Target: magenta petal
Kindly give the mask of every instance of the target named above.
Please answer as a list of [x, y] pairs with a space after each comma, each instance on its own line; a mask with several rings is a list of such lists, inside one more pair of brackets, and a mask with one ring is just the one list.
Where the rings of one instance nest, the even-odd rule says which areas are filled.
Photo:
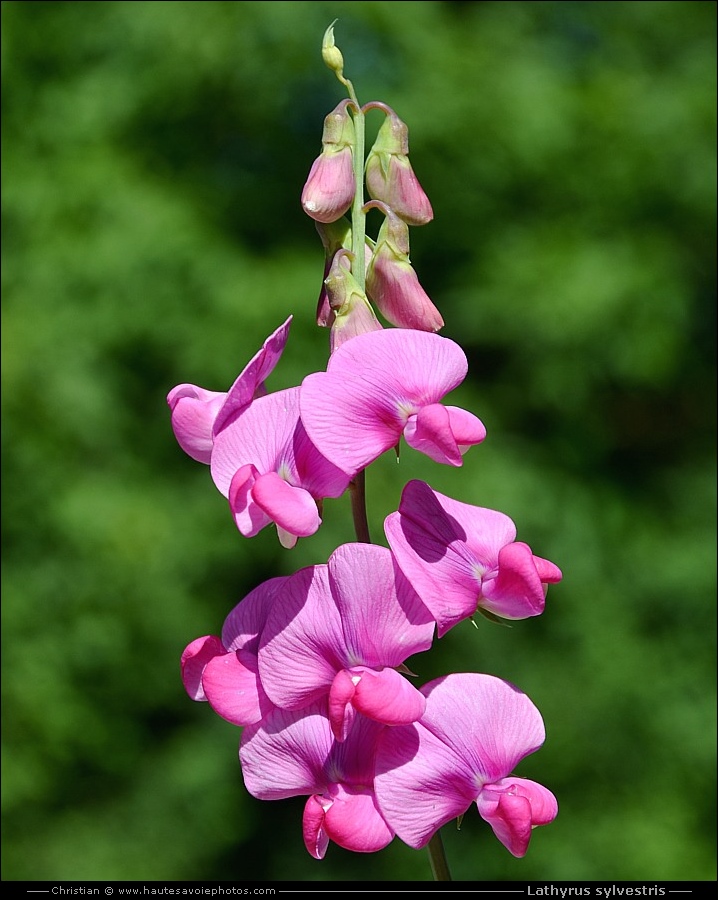
[[328, 707], [329, 717], [333, 734], [338, 741], [345, 740], [352, 722], [351, 705], [356, 690], [355, 680], [350, 673], [342, 669], [335, 677], [329, 690]]
[[213, 436], [215, 436], [238, 416], [264, 389], [264, 382], [274, 369], [284, 350], [288, 338], [292, 315], [265, 340], [262, 347], [247, 365], [226, 394], [226, 398], [214, 421]]
[[190, 457], [204, 464], [209, 464], [213, 445], [213, 427], [216, 417], [227, 397], [227, 393], [210, 391], [190, 384], [181, 384], [172, 389], [166, 398], [171, 410], [171, 425], [179, 445]]
[[330, 839], [345, 849], [357, 852], [375, 852], [387, 846], [393, 838], [394, 832], [388, 825], [379, 810], [372, 792], [367, 788], [356, 788], [339, 786], [335, 789], [333, 798], [325, 813], [324, 826]]
[[203, 676], [203, 686], [210, 705], [218, 715], [235, 725], [244, 726], [258, 721], [271, 710], [272, 704], [268, 701], [259, 681], [255, 656], [248, 651], [240, 650], [215, 657], [207, 664]]
[[309, 492], [301, 488], [291, 486], [275, 472], [270, 472], [257, 478], [252, 488], [252, 498], [264, 513], [289, 534], [304, 537], [315, 533], [321, 522], [316, 503]]
[[383, 730], [379, 739], [374, 786], [379, 808], [390, 826], [402, 840], [415, 850], [424, 847], [441, 826], [466, 812], [475, 798], [476, 790], [470, 770], [458, 755], [418, 722], [411, 725], [388, 727]]
[[241, 533], [248, 538], [254, 536], [271, 521], [269, 517], [254, 501], [252, 494], [252, 490], [259, 474], [256, 468], [252, 465], [246, 465], [239, 468], [229, 483], [228, 496], [229, 504], [237, 526]]
[[477, 806], [480, 814], [491, 826], [496, 836], [515, 857], [523, 857], [527, 850], [533, 827], [550, 823], [557, 815], [558, 805], [554, 796], [549, 790], [536, 782], [519, 778], [504, 778], [498, 784], [486, 785], [482, 790], [477, 800]]
[[423, 406], [439, 402], [445, 394], [461, 383], [467, 372], [467, 358], [457, 343], [436, 334], [405, 329], [383, 329], [358, 335], [338, 348], [331, 356], [326, 372], [310, 374], [303, 380], [300, 399], [302, 420], [311, 440], [323, 455], [346, 473], [353, 475], [398, 443], [407, 421]]
[[181, 673], [184, 686], [191, 699], [198, 701], [206, 701], [207, 697], [203, 688], [202, 677], [206, 666], [214, 657], [224, 655], [226, 651], [218, 636], [204, 636], [192, 641], [184, 650], [181, 657]]
[[359, 673], [361, 677], [356, 684], [353, 705], [361, 713], [373, 720], [389, 725], [399, 725], [408, 724], [419, 719], [425, 710], [426, 700], [422, 693], [411, 685], [406, 678], [394, 669], [386, 668], [379, 671], [362, 667], [354, 667], [351, 674]]
[[325, 809], [321, 797], [312, 794], [307, 800], [304, 809], [302, 821], [302, 829], [305, 846], [309, 853], [316, 859], [323, 859], [328, 848], [329, 838], [324, 828]]
[[464, 453], [470, 447], [480, 443], [486, 438], [486, 429], [482, 421], [473, 414], [459, 407], [446, 406], [449, 416], [451, 432], [461, 452]]
[[493, 578], [486, 579], [482, 586], [483, 598], [479, 604], [496, 615], [509, 619], [520, 619], [538, 615], [543, 612], [545, 604], [544, 588], [539, 577], [531, 550], [524, 542], [514, 542], [502, 548], [498, 555], [498, 574]]
[[449, 414], [447, 409], [439, 403], [423, 407], [415, 416], [410, 417], [404, 430], [404, 436], [407, 444], [417, 450], [424, 453], [436, 462], [458, 466], [462, 465], [463, 459], [457, 443], [451, 431]]

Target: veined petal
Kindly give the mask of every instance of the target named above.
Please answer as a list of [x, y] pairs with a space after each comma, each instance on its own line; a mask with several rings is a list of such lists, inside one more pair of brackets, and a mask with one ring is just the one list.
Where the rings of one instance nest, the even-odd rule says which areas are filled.
[[312, 442], [327, 459], [352, 476], [398, 442], [407, 420], [423, 406], [436, 403], [463, 380], [467, 371], [467, 358], [457, 343], [436, 334], [403, 329], [383, 329], [358, 335], [338, 348], [330, 357], [326, 372], [309, 374], [303, 381], [300, 401], [302, 421]]
[[374, 785], [378, 806], [389, 825], [404, 842], [416, 849], [423, 848], [442, 825], [466, 812], [477, 795], [465, 762], [454, 751], [417, 722], [411, 725], [387, 727], [382, 731], [378, 744]]
[[298, 709], [327, 694], [337, 672], [347, 666], [345, 644], [340, 617], [329, 588], [326, 566], [312, 566], [298, 571], [288, 578], [268, 615], [261, 639], [258, 653], [260, 677], [268, 696], [276, 705], [289, 709]]
[[353, 677], [352, 673], [342, 669], [336, 675], [330, 687], [328, 701], [328, 710], [332, 731], [336, 740], [341, 742], [346, 739], [353, 720], [352, 711], [352, 703], [356, 690], [355, 681], [358, 681], [358, 676]]
[[227, 650], [235, 650], [244, 649], [249, 650], [256, 655], [259, 643], [259, 636], [264, 627], [269, 610], [279, 592], [289, 576], [277, 576], [263, 582], [247, 594], [234, 608], [225, 619], [222, 630], [222, 642]]
[[373, 667], [399, 666], [412, 654], [430, 649], [434, 627], [432, 617], [394, 560], [391, 551], [382, 546], [362, 543], [349, 543], [340, 546], [332, 553], [327, 566], [331, 593], [340, 615], [346, 648], [344, 655], [347, 666], [362, 664]]
[[316, 532], [321, 522], [316, 503], [309, 492], [301, 488], [291, 486], [274, 471], [257, 477], [251, 492], [253, 500], [267, 516], [288, 533], [300, 537], [308, 536]]

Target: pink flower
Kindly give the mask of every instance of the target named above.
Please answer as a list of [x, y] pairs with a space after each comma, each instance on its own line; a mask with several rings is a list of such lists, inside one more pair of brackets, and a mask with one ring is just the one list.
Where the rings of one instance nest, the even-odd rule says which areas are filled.
[[333, 314], [330, 336], [330, 349], [332, 353], [346, 341], [357, 335], [382, 328], [365, 294], [352, 274], [351, 267], [353, 256], [348, 250], [342, 248], [335, 253], [329, 272], [325, 280], [327, 299]]
[[188, 695], [196, 701], [207, 701], [217, 714], [236, 725], [243, 726], [260, 721], [273, 707], [259, 680], [257, 657], [259, 638], [269, 610], [279, 589], [286, 580], [286, 576], [278, 576], [261, 584], [247, 595], [228, 615], [223, 626], [221, 638], [211, 635], [196, 639], [187, 646], [181, 657], [182, 680]]
[[359, 715], [355, 717], [346, 741], [339, 743], [333, 737], [323, 700], [298, 711], [274, 709], [261, 724], [245, 727], [241, 738], [240, 759], [245, 785], [250, 793], [259, 799], [272, 800], [307, 795], [302, 824], [305, 847], [316, 860], [324, 858], [330, 839], [343, 848], [356, 852], [376, 852], [390, 843], [394, 835], [377, 806], [373, 786], [375, 749], [382, 726]]
[[215, 392], [190, 384], [181, 384], [172, 389], [166, 398], [170, 407], [172, 427], [179, 445], [190, 457], [204, 464], [209, 464], [215, 435], [224, 427], [239, 416], [254, 399], [266, 393], [264, 382], [274, 369], [286, 345], [292, 318], [291, 316], [267, 338], [262, 347], [245, 367], [228, 392]]
[[454, 625], [480, 608], [506, 619], [521, 619], [541, 614], [544, 609], [547, 585], [561, 581], [562, 573], [553, 563], [533, 555], [527, 544], [516, 541], [516, 528], [512, 520], [502, 513], [457, 501], [434, 491], [424, 482], [413, 480], [405, 486], [398, 511], [390, 514], [385, 521], [385, 533], [398, 564], [436, 620], [439, 638]]
[[388, 548], [362, 543], [340, 545], [326, 564], [308, 567], [289, 577], [268, 616], [259, 649], [259, 670], [263, 686], [273, 703], [285, 709], [300, 709], [321, 697], [328, 697], [328, 713], [335, 738], [343, 740], [357, 711], [374, 720], [391, 725], [416, 721], [424, 710], [424, 698], [398, 670], [409, 656], [431, 647], [434, 622], [397, 566]]
[[252, 537], [272, 521], [277, 525], [280, 542], [286, 547], [293, 548], [298, 537], [308, 536], [316, 532], [321, 522], [318, 505], [325, 497], [339, 497], [349, 484], [347, 475], [326, 459], [310, 441], [299, 418], [299, 402], [300, 388], [291, 388], [256, 399], [238, 418], [227, 425], [216, 435], [211, 460], [211, 475], [218, 489], [228, 499], [238, 530], [247, 537]]
[[468, 368], [465, 354], [458, 344], [436, 334], [405, 329], [385, 329], [358, 335], [338, 348], [330, 357], [326, 372], [309, 374], [303, 381], [300, 403], [302, 420], [311, 440], [325, 457], [352, 477], [384, 452], [398, 444], [403, 433], [408, 444], [440, 463], [462, 466], [462, 453], [470, 446], [482, 442], [487, 432], [479, 419], [463, 409], [441, 405], [438, 401], [463, 381]]
[[449, 674], [422, 687], [427, 700], [426, 710], [421, 720], [414, 724], [385, 729], [380, 735], [376, 763], [375, 790], [380, 810], [391, 827], [404, 842], [416, 849], [423, 847], [440, 827], [452, 819], [462, 816], [475, 800], [480, 814], [491, 826], [496, 836], [515, 857], [522, 857], [526, 853], [533, 827], [551, 822], [559, 810], [554, 795], [539, 783], [510, 775], [516, 765], [543, 744], [545, 733], [541, 715], [528, 697], [509, 683], [488, 674]]
[[321, 155], [314, 161], [302, 192], [301, 203], [304, 211], [316, 221], [323, 223], [331, 223], [342, 217], [352, 204], [355, 192], [355, 182], [353, 170], [353, 150], [355, 139], [354, 125], [347, 109], [354, 104], [349, 100], [343, 100], [325, 119]]

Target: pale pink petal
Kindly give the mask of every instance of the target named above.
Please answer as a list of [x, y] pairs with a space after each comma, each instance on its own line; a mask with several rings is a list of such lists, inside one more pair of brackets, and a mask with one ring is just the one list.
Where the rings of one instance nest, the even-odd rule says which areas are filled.
[[186, 647], [181, 656], [181, 673], [184, 686], [191, 699], [198, 701], [206, 701], [207, 697], [202, 684], [202, 677], [206, 666], [214, 657], [225, 654], [226, 651], [219, 637], [210, 635], [197, 638]]
[[245, 367], [226, 394], [226, 398], [214, 421], [213, 436], [215, 436], [232, 421], [258, 396], [263, 394], [265, 381], [274, 369], [287, 343], [292, 316], [290, 317], [266, 339], [262, 347]]
[[315, 533], [321, 523], [316, 503], [309, 492], [301, 488], [291, 486], [275, 472], [269, 472], [257, 478], [252, 488], [252, 498], [262, 511], [280, 527], [290, 534], [301, 537], [308, 536]]
[[393, 668], [384, 668], [378, 671], [364, 667], [353, 667], [350, 671], [352, 676], [359, 675], [352, 702], [357, 711], [371, 719], [387, 725], [400, 725], [414, 722], [421, 717], [425, 709], [426, 701], [422, 693]]
[[533, 781], [514, 777], [503, 779], [496, 784], [486, 785], [482, 790], [477, 800], [477, 806], [480, 814], [491, 826], [498, 839], [515, 857], [523, 857], [527, 850], [533, 827], [548, 824], [555, 818], [558, 812], [558, 805], [555, 797], [547, 788]]
[[271, 711], [273, 707], [260, 684], [257, 669], [256, 656], [245, 650], [240, 650], [213, 657], [205, 668], [202, 681], [205, 692], [210, 705], [218, 715], [235, 725], [244, 726], [257, 722]]
[[312, 442], [327, 459], [352, 476], [398, 442], [408, 419], [423, 406], [435, 403], [462, 381], [467, 371], [466, 357], [459, 345], [436, 334], [402, 329], [384, 329], [359, 335], [342, 345], [331, 355], [326, 373], [312, 373], [304, 379], [300, 401], [302, 421]]

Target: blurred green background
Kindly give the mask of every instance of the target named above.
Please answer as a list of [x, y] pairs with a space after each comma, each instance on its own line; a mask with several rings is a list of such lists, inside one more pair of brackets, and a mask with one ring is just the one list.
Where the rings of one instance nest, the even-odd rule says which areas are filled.
[[434, 206], [434, 222], [411, 231], [412, 263], [470, 362], [469, 378], [450, 398], [483, 418], [489, 437], [457, 470], [439, 466], [405, 447], [398, 466], [388, 453], [367, 472], [369, 515], [376, 541], [407, 480], [420, 477], [445, 494], [510, 514], [522, 540], [563, 568], [564, 582], [550, 589], [545, 615], [510, 627], [464, 622], [410, 665], [423, 682], [452, 670], [486, 671], [513, 681], [533, 698], [546, 720], [547, 741], [517, 772], [551, 787], [561, 804], [555, 823], [535, 831], [525, 859], [512, 858], [473, 809], [442, 831], [454, 880], [715, 880], [715, 864], [715, 247], [716, 4], [703, 2], [83, 2], [2, 3], [3, 767], [2, 880], [431, 880], [428, 856], [399, 842], [369, 857], [331, 846], [324, 861], [310, 859], [300, 839], [303, 798], [263, 803], [247, 795], [236, 756], [240, 731], [187, 697], [179, 678], [179, 656], [192, 638], [218, 632], [231, 607], [263, 579], [321, 561], [353, 535], [348, 497], [327, 501], [322, 529], [287, 552], [269, 528], [250, 541], [239, 534], [205, 467], [184, 456], [172, 434], [165, 394], [180, 381], [224, 391], [268, 334], [292, 313], [291, 339], [268, 387], [288, 388], [327, 363], [328, 333], [313, 324], [324, 252], [298, 197], [319, 147], [324, 117], [345, 94], [320, 57], [321, 37], [331, 21], [360, 101], [383, 100], [410, 125], [411, 160]]

